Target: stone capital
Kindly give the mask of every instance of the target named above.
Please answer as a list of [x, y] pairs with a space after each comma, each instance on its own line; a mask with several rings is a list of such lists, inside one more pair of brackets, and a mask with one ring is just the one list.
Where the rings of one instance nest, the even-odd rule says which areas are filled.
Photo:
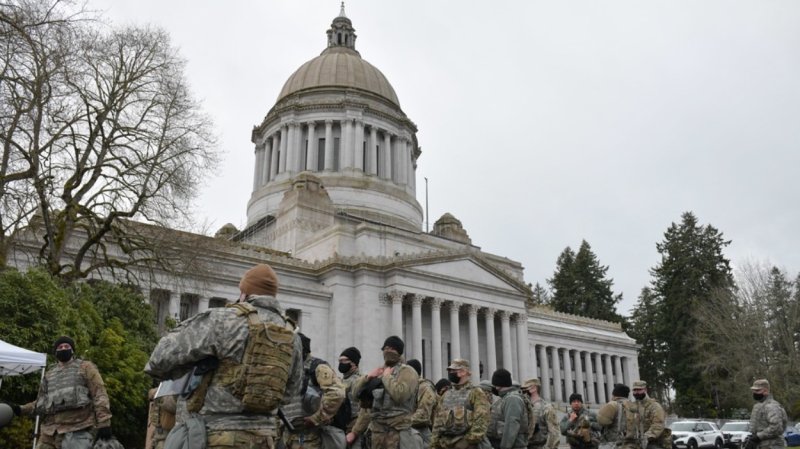
[[502, 321], [507, 322], [509, 322], [512, 315], [512, 313], [508, 311], [504, 310], [503, 310], [499, 313]]
[[316, 122], [314, 121], [309, 121], [305, 123], [307, 125], [309, 129], [314, 129], [316, 125]]
[[477, 316], [479, 312], [480, 308], [478, 305], [473, 304], [469, 304], [467, 307], [468, 312], [470, 316]]
[[455, 301], [450, 301], [449, 304], [449, 308], [451, 312], [454, 311], [458, 312], [463, 303]]
[[412, 294], [411, 297], [412, 306], [415, 307], [421, 307], [422, 304], [425, 297], [424, 295], [416, 294]]
[[483, 311], [483, 315], [484, 315], [486, 319], [494, 319], [495, 316], [497, 312], [497, 310], [493, 308], [484, 308]]
[[434, 309], [440, 309], [444, 301], [442, 299], [433, 297], [435, 298], [431, 298], [430, 303], [431, 308]]
[[390, 301], [394, 304], [398, 303], [402, 304], [404, 296], [405, 296], [405, 292], [404, 292], [397, 290], [393, 290], [388, 293], [388, 294]]
[[331, 126], [332, 126], [333, 122], [333, 120], [332, 119], [328, 119], [324, 122], [326, 126], [326, 127]]

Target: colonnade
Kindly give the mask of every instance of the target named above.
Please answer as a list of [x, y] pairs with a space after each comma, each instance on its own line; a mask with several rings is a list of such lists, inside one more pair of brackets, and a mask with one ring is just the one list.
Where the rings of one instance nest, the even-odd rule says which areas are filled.
[[[529, 350], [527, 320], [527, 314], [491, 308], [465, 303], [458, 300], [438, 298], [399, 291], [393, 291], [388, 294], [392, 308], [391, 331], [393, 335], [403, 336], [403, 306], [408, 303], [411, 307], [411, 327], [410, 338], [406, 338], [407, 357], [424, 359], [422, 322], [423, 306], [429, 311], [431, 322], [431, 368], [428, 372], [435, 378], [444, 374], [447, 361], [459, 358], [464, 358], [470, 361], [473, 380], [479, 378], [481, 363], [484, 367], [483, 378], [489, 378], [496, 369], [504, 368], [510, 371], [516, 380], [525, 380], [529, 374], [528, 369], [530, 365], [528, 358]], [[468, 339], [462, 346], [461, 335], [461, 312], [466, 312], [467, 316]], [[446, 339], [442, 334], [442, 307], [449, 316], [449, 335]], [[500, 324], [500, 342], [501, 354], [497, 354], [496, 334], [495, 323], [498, 319]], [[485, 329], [485, 341], [479, 341], [479, 317], [483, 322]], [[449, 342], [450, 348], [449, 360], [445, 360], [442, 351], [444, 341]], [[516, 341], [512, 340], [512, 326], [515, 333]], [[482, 346], [484, 357], [480, 356]]]
[[585, 403], [594, 404], [601, 404], [610, 400], [614, 383], [622, 383], [629, 386], [634, 379], [630, 377], [635, 371], [633, 358], [606, 353], [541, 344], [536, 344], [534, 351], [534, 365], [543, 386], [542, 394], [545, 399], [556, 402], [568, 402], [568, 397], [574, 393], [581, 394]]
[[283, 124], [273, 133], [264, 138], [256, 145], [255, 156], [254, 190], [267, 183], [274, 180], [283, 173], [338, 171], [344, 168], [353, 168], [397, 184], [410, 186], [415, 189], [415, 162], [412, 157], [414, 144], [410, 138], [358, 119], [301, 122], [291, 120]]

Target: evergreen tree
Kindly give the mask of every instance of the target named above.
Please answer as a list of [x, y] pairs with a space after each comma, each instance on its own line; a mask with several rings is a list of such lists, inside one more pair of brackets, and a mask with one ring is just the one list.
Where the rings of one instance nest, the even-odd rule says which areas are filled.
[[665, 371], [665, 357], [666, 349], [659, 338], [662, 323], [661, 314], [655, 295], [649, 288], [645, 287], [641, 292], [637, 303], [632, 312], [629, 333], [641, 346], [638, 353], [638, 361], [640, 377], [647, 382], [650, 394], [657, 398], [662, 402], [666, 402], [669, 384], [666, 380]]
[[592, 251], [590, 245], [584, 239], [576, 255], [568, 246], [558, 258], [557, 265], [553, 278], [549, 280], [553, 293], [551, 305], [558, 311], [614, 322], [621, 322], [622, 318], [616, 311], [616, 305], [621, 299], [621, 295], [615, 295], [612, 290], [613, 280], [605, 278], [609, 267], [601, 265], [597, 257]]
[[549, 304], [551, 297], [549, 291], [537, 282], [532, 288], [532, 292], [531, 301], [532, 305], [536, 305]]
[[680, 224], [672, 223], [664, 235], [664, 240], [656, 245], [662, 260], [650, 271], [653, 277], [652, 288], [661, 322], [657, 329], [658, 343], [669, 349], [664, 355], [666, 380], [671, 382], [676, 392], [676, 409], [681, 416], [711, 416], [715, 410], [712, 384], [700, 369], [701, 349], [696, 346], [693, 337], [705, 323], [698, 319], [699, 305], [712, 300], [712, 294], [732, 301], [732, 295], [724, 295], [733, 289], [734, 284], [729, 261], [723, 254], [723, 249], [731, 242], [724, 239], [721, 232], [710, 225], [701, 226], [692, 212], [685, 212]]

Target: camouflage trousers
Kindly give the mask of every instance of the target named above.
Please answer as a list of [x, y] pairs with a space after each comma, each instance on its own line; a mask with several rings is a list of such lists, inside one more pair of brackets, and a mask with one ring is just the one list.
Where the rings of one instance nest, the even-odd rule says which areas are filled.
[[282, 431], [281, 440], [285, 446], [285, 449], [321, 449], [321, 440], [319, 432], [320, 431], [307, 429], [296, 432]]
[[275, 449], [275, 433], [273, 429], [267, 430], [209, 430], [207, 436], [207, 449]]
[[409, 429], [397, 430], [388, 428], [384, 428], [379, 430], [372, 428], [371, 443], [373, 449], [422, 449], [423, 442], [419, 432], [413, 429]]
[[94, 438], [91, 432], [87, 430], [81, 430], [83, 431], [70, 432], [63, 434], [57, 434], [51, 435], [41, 434], [38, 442], [37, 443], [37, 449], [91, 449]]

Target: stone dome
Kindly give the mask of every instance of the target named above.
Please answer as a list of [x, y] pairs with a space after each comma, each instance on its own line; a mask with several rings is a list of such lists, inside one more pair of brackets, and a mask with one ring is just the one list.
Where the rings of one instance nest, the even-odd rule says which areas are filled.
[[305, 63], [290, 76], [283, 87], [278, 97], [278, 101], [290, 94], [308, 89], [322, 87], [345, 87], [363, 90], [381, 96], [399, 107], [399, 101], [394, 89], [381, 71], [365, 60], [353, 49], [341, 46], [328, 48], [319, 56]]

